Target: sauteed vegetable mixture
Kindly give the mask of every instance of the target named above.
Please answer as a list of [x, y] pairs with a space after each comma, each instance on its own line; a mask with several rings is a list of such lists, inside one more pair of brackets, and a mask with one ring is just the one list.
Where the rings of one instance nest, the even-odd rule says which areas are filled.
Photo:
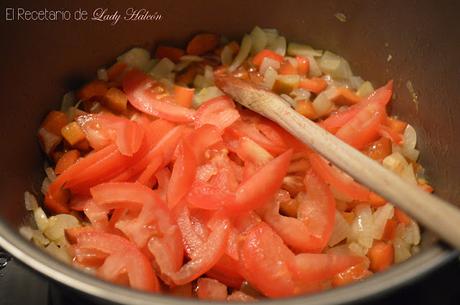
[[402, 211], [361, 185], [272, 122], [238, 105], [215, 85], [215, 73], [228, 73], [281, 95], [290, 106], [360, 151], [428, 192], [433, 190], [424, 178], [423, 169], [417, 162], [416, 133], [412, 126], [385, 111], [393, 92], [391, 81], [375, 90], [372, 84], [353, 74], [347, 61], [334, 53], [315, 49], [304, 44], [290, 43], [275, 30], [256, 27], [239, 42], [214, 34], [197, 34], [184, 49], [162, 45], [157, 47], [152, 57], [146, 49], [134, 48], [120, 56], [112, 66], [98, 70], [96, 79], [64, 97], [61, 109], [49, 112], [38, 131], [40, 143], [48, 158], [42, 190], [44, 206], [40, 207], [34, 194], [25, 192], [26, 207], [34, 216], [34, 226], [21, 227], [21, 233], [47, 251], [74, 266], [109, 281], [141, 290], [213, 300], [248, 301], [264, 297], [277, 298], [315, 292], [361, 280], [408, 258], [416, 251], [420, 238], [418, 225]]

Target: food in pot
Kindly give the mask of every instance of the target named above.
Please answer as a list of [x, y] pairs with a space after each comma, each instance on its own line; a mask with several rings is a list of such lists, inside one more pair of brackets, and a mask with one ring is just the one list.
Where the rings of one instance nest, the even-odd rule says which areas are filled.
[[265, 297], [276, 298], [311, 293], [361, 280], [408, 258], [415, 252], [420, 241], [419, 226], [402, 211], [354, 180], [272, 122], [238, 105], [214, 85], [215, 71], [230, 73], [281, 95], [288, 104], [303, 115], [405, 179], [431, 193], [432, 189], [424, 178], [422, 166], [417, 163], [416, 132], [412, 126], [385, 111], [393, 93], [391, 81], [376, 90], [371, 83], [353, 74], [348, 61], [332, 52], [317, 50], [304, 44], [290, 43], [275, 30], [256, 27], [238, 43], [215, 34], [198, 34], [182, 49], [170, 46], [158, 46], [152, 59], [148, 50], [134, 48], [119, 57], [114, 65], [99, 70], [96, 78], [75, 92], [66, 94], [60, 110], [50, 111], [38, 131], [40, 143], [48, 158], [42, 189], [44, 206], [38, 205], [35, 195], [25, 192], [26, 207], [34, 215], [34, 227], [21, 227], [22, 234], [58, 258], [108, 281], [141, 290], [212, 300], [247, 301]]

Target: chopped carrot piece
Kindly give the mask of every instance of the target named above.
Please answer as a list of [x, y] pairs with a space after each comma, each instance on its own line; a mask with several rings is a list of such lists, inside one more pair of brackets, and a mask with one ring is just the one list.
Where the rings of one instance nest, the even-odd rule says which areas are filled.
[[81, 100], [87, 100], [95, 96], [104, 96], [108, 89], [108, 84], [105, 82], [101, 80], [95, 80], [85, 85], [78, 93], [78, 98]]
[[297, 68], [292, 65], [289, 61], [286, 61], [282, 62], [279, 69], [278, 70], [278, 74], [282, 75], [297, 74]]
[[194, 93], [194, 89], [175, 85], [174, 88], [174, 94], [176, 103], [184, 107], [190, 108], [192, 105], [193, 97]]
[[68, 123], [68, 119], [65, 113], [64, 113], [60, 111], [52, 111], [50, 112], [49, 112], [42, 124], [42, 127], [52, 134], [60, 136], [61, 134], [61, 129]]
[[78, 124], [75, 122], [71, 122], [64, 127], [62, 128], [61, 133], [65, 140], [72, 146], [85, 139], [86, 138], [85, 134]]
[[310, 64], [308, 59], [302, 56], [296, 56], [298, 74], [303, 75], [307, 75], [310, 69]]
[[332, 278], [332, 282], [331, 283], [333, 287], [336, 287], [345, 285], [362, 279], [371, 275], [372, 273], [366, 267], [364, 263], [362, 263], [353, 266], [344, 271], [337, 274]]
[[338, 87], [340, 88], [336, 88], [334, 96], [330, 99], [337, 105], [348, 105], [348, 106], [356, 104], [360, 102], [361, 98], [353, 92], [347, 88], [343, 87]]
[[108, 80], [111, 81], [117, 81], [125, 71], [127, 67], [127, 65], [123, 62], [119, 61], [112, 65], [107, 71]]
[[373, 192], [370, 192], [369, 197], [369, 201], [372, 206], [377, 207], [384, 205], [386, 202], [386, 200], [382, 197]]
[[55, 173], [58, 175], [62, 173], [63, 172], [77, 161], [80, 156], [80, 152], [77, 150], [70, 150], [63, 154], [61, 158], [58, 161], [55, 168]]
[[313, 119], [317, 117], [317, 115], [311, 101], [305, 100], [299, 100], [297, 103], [296, 108], [295, 110], [304, 116], [310, 119]]
[[199, 34], [192, 38], [192, 39], [188, 44], [186, 50], [187, 53], [193, 55], [202, 55], [211, 51], [216, 48], [219, 42], [219, 35], [207, 33], [202, 33], [204, 34]]
[[394, 215], [396, 219], [398, 222], [403, 224], [406, 225], [410, 224], [412, 220], [411, 219], [407, 214], [398, 208], [395, 207], [394, 211]]
[[394, 118], [388, 117], [386, 121], [386, 125], [391, 129], [397, 133], [398, 133], [402, 134], [407, 126], [407, 123], [405, 122]]
[[178, 84], [186, 86], [189, 85], [193, 84], [193, 82], [196, 76], [199, 72], [199, 68], [197, 66], [193, 65], [190, 65], [183, 73], [179, 74], [176, 78], [176, 81]]
[[177, 63], [180, 59], [185, 53], [182, 49], [174, 47], [166, 46], [159, 46], [156, 50], [155, 57], [159, 59], [166, 58], [170, 59], [172, 62]]
[[390, 241], [394, 239], [396, 231], [397, 225], [397, 221], [393, 219], [388, 219], [385, 226], [384, 231], [384, 232], [381, 239], [384, 241]]
[[275, 52], [267, 49], [264, 49], [255, 55], [252, 61], [253, 64], [258, 67], [262, 64], [263, 60], [267, 57], [276, 61], [280, 62], [280, 64], [284, 60], [283, 56], [282, 56]]
[[104, 98], [102, 101], [104, 106], [108, 107], [109, 109], [119, 113], [124, 113], [127, 109], [128, 100], [126, 94], [118, 88], [112, 87], [105, 93]]
[[372, 247], [368, 251], [367, 255], [370, 260], [370, 270], [374, 272], [378, 272], [382, 271], [386, 269], [392, 265], [394, 261], [394, 249], [392, 244], [381, 241], [376, 241]]
[[318, 94], [327, 88], [327, 83], [324, 79], [320, 78], [312, 78], [310, 79], [306, 78], [308, 79], [301, 80], [299, 84], [299, 87], [307, 90], [313, 92], [313, 93]]
[[372, 143], [364, 149], [364, 153], [369, 157], [375, 160], [382, 160], [386, 157], [392, 153], [392, 149], [391, 140], [385, 137], [381, 137], [380, 139]]

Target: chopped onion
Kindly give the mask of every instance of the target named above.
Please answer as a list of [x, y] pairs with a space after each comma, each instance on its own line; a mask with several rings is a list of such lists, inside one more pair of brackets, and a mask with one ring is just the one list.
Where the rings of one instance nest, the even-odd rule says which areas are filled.
[[26, 210], [31, 211], [32, 211], [38, 208], [38, 205], [36, 197], [32, 194], [30, 192], [26, 191], [25, 193], [24, 191], [24, 198], [25, 206]]
[[50, 241], [44, 236], [42, 232], [38, 230], [34, 230], [32, 238], [32, 241], [37, 245], [43, 247], [49, 244]]
[[357, 90], [364, 82], [364, 80], [359, 76], [351, 76], [349, 79], [349, 84], [351, 88]]
[[277, 39], [278, 35], [278, 31], [275, 29], [263, 29], [264, 33], [265, 32], [267, 40], [267, 45], [272, 44], [273, 44], [276, 39]]
[[117, 58], [117, 61], [119, 61], [123, 62], [129, 66], [130, 67], [137, 68], [145, 71], [148, 67], [150, 62], [150, 53], [146, 50], [142, 48], [137, 48], [137, 47], [128, 51], [122, 55]]
[[204, 59], [202, 57], [194, 55], [184, 55], [180, 57], [181, 62], [182, 61], [199, 62], [203, 61]]
[[274, 41], [273, 43], [268, 45], [267, 47], [271, 50], [277, 53], [282, 56], [285, 56], [286, 52], [286, 41], [285, 37], [281, 36], [278, 36]]
[[108, 77], [107, 70], [103, 68], [97, 70], [97, 78], [100, 80], [104, 81], [108, 81]]
[[312, 48], [312, 47], [308, 45], [295, 43], [292, 42], [288, 44], [287, 50], [287, 54], [291, 56], [315, 57], [320, 57], [324, 54], [322, 50], [316, 50]]
[[265, 57], [262, 62], [260, 66], [259, 71], [262, 75], [264, 75], [267, 69], [270, 68], [277, 70], [280, 68], [280, 63], [277, 61], [268, 57]]
[[306, 57], [309, 61], [309, 68], [310, 66], [309, 73], [309, 77], [316, 77], [321, 76], [322, 73], [320, 68], [316, 60], [313, 56], [306, 56]]
[[221, 53], [221, 61], [223, 65], [228, 66], [232, 63], [233, 57], [233, 51], [228, 45], [224, 47]]
[[404, 261], [411, 257], [410, 246], [405, 241], [400, 238], [396, 238], [393, 240], [394, 254], [394, 259], [395, 263], [399, 263]]
[[63, 237], [65, 229], [79, 226], [79, 222], [77, 218], [69, 214], [57, 214], [59, 215], [49, 217], [49, 223], [47, 227], [44, 231], [45, 236], [49, 239], [54, 241], [59, 239]]
[[311, 94], [309, 91], [302, 88], [295, 88], [291, 93], [291, 94], [294, 98], [296, 101], [301, 100], [310, 100]]
[[367, 205], [358, 205], [354, 211], [356, 216], [351, 226], [349, 237], [351, 240], [356, 242], [363, 247], [368, 249], [372, 246], [373, 242], [373, 221], [372, 212], [371, 208]]
[[251, 53], [252, 55], [256, 54], [262, 50], [263, 49], [264, 49], [268, 42], [267, 35], [260, 27], [257, 26], [256, 25], [250, 34], [252, 40]]
[[37, 207], [33, 212], [35, 222], [39, 230], [42, 231], [46, 230], [49, 224], [49, 221], [46, 215], [41, 207]]
[[167, 58], [162, 58], [149, 72], [149, 74], [153, 77], [157, 79], [167, 78], [173, 71], [175, 66], [173, 62]]
[[366, 247], [364, 247], [358, 243], [354, 242], [352, 242], [348, 244], [348, 246], [349, 250], [356, 255], [361, 256], [365, 256], [367, 253], [368, 252], [368, 248]]
[[349, 79], [353, 75], [350, 67], [347, 61], [341, 57], [331, 52], [326, 51], [320, 59], [319, 62], [319, 66], [322, 72], [330, 75], [334, 78], [343, 79]]
[[402, 154], [398, 152], [393, 152], [392, 154], [384, 158], [382, 162], [383, 166], [392, 171], [399, 174], [402, 173], [408, 164], [406, 160]]
[[340, 212], [336, 211], [335, 216], [335, 221], [334, 228], [328, 243], [329, 246], [332, 247], [339, 243], [348, 237], [350, 230], [350, 226], [343, 216]]
[[407, 148], [412, 148], [412, 149], [416, 147], [417, 138], [415, 129], [409, 124], [408, 124], [404, 132], [404, 142], [403, 146]]
[[70, 117], [68, 111], [69, 113], [70, 108], [75, 105], [76, 101], [75, 93], [72, 91], [65, 93], [62, 99], [61, 104], [60, 110], [65, 113]]
[[241, 44], [239, 51], [232, 63], [229, 67], [229, 71], [231, 72], [235, 70], [245, 61], [248, 56], [252, 46], [252, 40], [250, 36], [248, 35], [244, 35]]
[[284, 94], [281, 94], [280, 97], [281, 97], [293, 108], [295, 108], [297, 106], [297, 102], [292, 98], [288, 95]]
[[215, 85], [214, 84], [214, 74], [212, 66], [206, 65], [204, 71], [204, 76], [209, 84], [209, 86]]
[[213, 98], [224, 95], [224, 94], [218, 87], [214, 86], [210, 86], [202, 89], [196, 94], [194, 96], [193, 100], [193, 104], [192, 104], [194, 108], [198, 108], [201, 104]]
[[315, 98], [312, 104], [313, 107], [315, 111], [318, 116], [322, 116], [328, 114], [332, 108], [333, 107], [333, 103], [330, 99], [328, 95], [328, 92], [324, 91], [323, 91]]
[[421, 237], [420, 234], [420, 229], [417, 223], [413, 221], [412, 221], [407, 225], [405, 225], [401, 235], [401, 238], [409, 244], [412, 245], [418, 245], [420, 242]]
[[48, 190], [48, 188], [51, 183], [51, 182], [48, 177], [45, 177], [42, 183], [41, 188], [41, 192], [43, 195], [47, 195], [46, 194]]
[[45, 170], [45, 172], [50, 181], [52, 182], [56, 179], [56, 175], [53, 169], [54, 168], [48, 167], [46, 167]]
[[264, 74], [263, 85], [266, 88], [271, 90], [272, 89], [278, 75], [277, 71], [273, 68], [272, 67], [268, 67], [265, 72]]
[[193, 84], [193, 85], [196, 89], [200, 90], [207, 87], [213, 86], [214, 84], [213, 80], [208, 78], [201, 74], [197, 74], [195, 77]]
[[383, 235], [387, 220], [392, 218], [394, 214], [394, 208], [392, 204], [386, 203], [386, 204], [378, 208], [373, 214], [373, 238], [376, 239], [381, 239], [382, 235]]
[[417, 181], [415, 175], [412, 164], [407, 164], [403, 170], [400, 174], [401, 177], [409, 183], [417, 185]]
[[19, 230], [19, 233], [26, 239], [30, 241], [32, 239], [34, 234], [34, 230], [29, 226], [21, 226]]
[[360, 85], [356, 93], [359, 96], [363, 98], [367, 97], [368, 96], [374, 92], [375, 90], [371, 82], [367, 81]]
[[284, 89], [287, 90], [283, 92], [292, 92], [298, 85], [300, 81], [300, 76], [296, 74], [293, 74], [289, 75], [278, 75], [276, 79], [276, 85], [278, 85]]
[[45, 247], [45, 251], [47, 252], [56, 258], [66, 263], [71, 263], [72, 259], [66, 250], [63, 248], [58, 247], [55, 243], [50, 243]]

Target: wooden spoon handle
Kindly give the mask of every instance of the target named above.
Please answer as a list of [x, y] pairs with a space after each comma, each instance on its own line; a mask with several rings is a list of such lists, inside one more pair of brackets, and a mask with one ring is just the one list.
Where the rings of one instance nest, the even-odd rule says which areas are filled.
[[354, 178], [408, 213], [426, 227], [437, 234], [444, 240], [455, 248], [460, 249], [460, 210], [448, 203], [422, 190], [418, 187], [403, 180], [397, 175], [342, 141], [313, 122], [293, 110], [281, 97], [265, 90], [256, 88], [244, 81], [228, 76], [217, 77], [216, 82], [224, 92], [228, 94], [241, 104], [277, 123], [303, 142], [311, 147]]

